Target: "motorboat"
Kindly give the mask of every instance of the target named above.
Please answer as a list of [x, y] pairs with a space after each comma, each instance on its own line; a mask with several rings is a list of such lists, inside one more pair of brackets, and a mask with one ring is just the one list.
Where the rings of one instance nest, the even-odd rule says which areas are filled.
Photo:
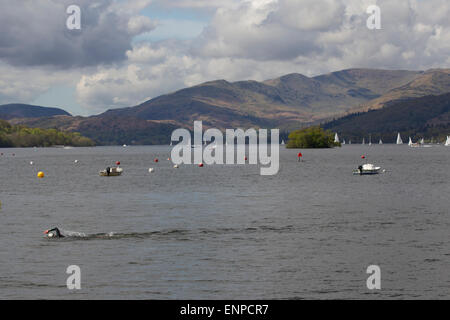
[[356, 168], [353, 172], [354, 175], [368, 175], [379, 174], [381, 171], [381, 167], [376, 167], [376, 166], [372, 164], [367, 163], [362, 165], [360, 165], [357, 170]]
[[122, 168], [118, 167], [111, 167], [113, 168], [107, 167], [106, 169], [99, 172], [99, 175], [102, 176], [119, 176], [122, 174], [123, 170]]

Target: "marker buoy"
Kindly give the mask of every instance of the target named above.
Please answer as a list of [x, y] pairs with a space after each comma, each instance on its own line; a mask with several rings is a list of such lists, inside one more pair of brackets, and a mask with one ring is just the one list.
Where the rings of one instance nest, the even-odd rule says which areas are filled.
[[149, 168], [148, 172], [149, 170], [149, 173], [153, 173], [154, 172], [154, 168]]
[[30, 161], [30, 165], [33, 165], [34, 164], [33, 161]]
[[246, 157], [243, 159], [246, 161], [249, 159]]
[[116, 165], [120, 165], [121, 164], [119, 160], [118, 162], [117, 160]]
[[78, 163], [78, 160], [75, 160], [74, 163]]
[[158, 158], [155, 158], [154, 161], [156, 163], [160, 162], [159, 161]]
[[174, 168], [179, 168], [179, 166], [178, 165], [174, 165]]
[[40, 171], [39, 173], [38, 171], [37, 177], [40, 178], [44, 178], [45, 175], [44, 172]]
[[204, 165], [205, 164], [201, 163], [197, 166], [202, 167], [204, 167]]
[[171, 158], [170, 157], [166, 160], [171, 161]]
[[363, 156], [362, 154], [361, 159], [365, 159], [366, 158], [364, 154]]

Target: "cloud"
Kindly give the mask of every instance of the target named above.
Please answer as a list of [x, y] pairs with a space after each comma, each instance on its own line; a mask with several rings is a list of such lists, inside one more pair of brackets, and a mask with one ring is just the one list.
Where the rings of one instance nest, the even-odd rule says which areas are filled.
[[[392, 2], [387, 0], [377, 1], [382, 13], [382, 30], [369, 30], [366, 26], [367, 15], [366, 10], [374, 1], [348, 0], [246, 0], [216, 8], [209, 24], [200, 36], [190, 41], [167, 41], [156, 44], [140, 44], [127, 51], [128, 64], [120, 69], [110, 68], [83, 78], [77, 87], [80, 103], [112, 108], [134, 105], [144, 100], [173, 90], [205, 81], [218, 79], [237, 80], [248, 79], [263, 80], [292, 72], [297, 72], [312, 75], [353, 67], [363, 67], [401, 69], [424, 69], [432, 67], [449, 67], [450, 27], [448, 16], [450, 4], [442, 0]], [[198, 7], [203, 1], [178, 1], [170, 5]], [[430, 19], [430, 14], [437, 9], [435, 5], [440, 5], [436, 19]], [[118, 96], [112, 98], [111, 92]]]
[[[0, 20], [7, 30], [0, 35], [0, 60], [18, 66], [53, 66], [57, 71], [55, 78], [65, 78], [58, 71], [68, 67], [81, 66], [73, 70], [73, 77], [77, 79], [76, 92], [77, 100], [88, 112], [97, 113], [109, 108], [133, 106], [150, 98], [209, 80], [224, 79], [231, 81], [248, 79], [263, 80], [294, 72], [310, 76], [353, 67], [399, 69], [415, 70], [450, 66], [450, 3], [446, 0], [403, 0], [399, 1], [379, 0], [251, 0], [230, 1], [180, 0], [169, 1], [153, 0], [160, 6], [173, 10], [209, 12], [210, 18], [199, 36], [148, 41], [147, 32], [155, 27], [155, 22], [138, 13], [151, 2], [142, 0], [128, 1], [80, 1], [85, 8], [85, 27], [79, 35], [60, 31], [66, 17], [58, 14], [69, 1], [41, 0], [39, 8], [29, 13], [22, 5], [15, 9], [10, 6], [0, 13]], [[367, 7], [375, 3], [381, 8], [382, 30], [370, 30], [366, 27]], [[28, 83], [33, 90], [26, 88], [27, 96], [52, 83], [47, 80], [42, 84], [31, 78]], [[23, 10], [27, 18], [19, 17]], [[45, 11], [48, 18], [41, 17]], [[30, 24], [22, 27], [27, 20]]]
[[[93, 66], [124, 61], [126, 57], [125, 52], [131, 48], [131, 41], [133, 37], [141, 33], [153, 30], [156, 26], [149, 18], [138, 15], [139, 10], [148, 5], [150, 1], [138, 0], [125, 2], [117, 2], [110, 0], [59, 0], [17, 1], [12, 4], [7, 0], [0, 0], [1, 5], [0, 18], [2, 29], [0, 36], [0, 60], [16, 66], [48, 66], [63, 68]], [[77, 4], [81, 9], [81, 30], [67, 30], [66, 21], [69, 16], [66, 12], [67, 6]]]

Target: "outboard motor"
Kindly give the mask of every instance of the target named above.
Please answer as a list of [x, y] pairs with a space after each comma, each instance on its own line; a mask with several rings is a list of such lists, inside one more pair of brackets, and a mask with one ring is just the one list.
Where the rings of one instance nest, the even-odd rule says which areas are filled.
[[111, 168], [109, 167], [107, 167], [106, 170], [107, 175], [109, 176], [111, 171]]
[[44, 231], [44, 234], [46, 234], [48, 238], [60, 238], [64, 237], [61, 233], [59, 229], [56, 226], [55, 228], [48, 230]]

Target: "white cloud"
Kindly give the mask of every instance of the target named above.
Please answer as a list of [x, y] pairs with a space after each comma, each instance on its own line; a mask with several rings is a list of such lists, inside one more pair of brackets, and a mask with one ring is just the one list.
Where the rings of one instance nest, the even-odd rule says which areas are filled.
[[[167, 1], [155, 0], [159, 5], [172, 9], [211, 11], [211, 19], [199, 36], [187, 40], [171, 39], [157, 42], [145, 42], [143, 37], [123, 51], [125, 60], [115, 64], [103, 65], [71, 71], [77, 79], [77, 98], [79, 103], [92, 112], [99, 112], [109, 108], [133, 106], [149, 98], [188, 86], [215, 79], [238, 80], [250, 79], [263, 80], [294, 72], [312, 75], [353, 67], [404, 69], [423, 69], [450, 66], [450, 2], [446, 0], [399, 0], [243, 0], [239, 1], [181, 0]], [[139, 11], [151, 2], [143, 0], [114, 2], [108, 8], [114, 13], [122, 12], [128, 33], [138, 34], [154, 27], [154, 22], [139, 15]], [[10, 96], [21, 87], [25, 89], [18, 94], [29, 96], [51, 85], [52, 81], [45, 79], [41, 82], [28, 78], [29, 87], [20, 84], [20, 78], [26, 74], [18, 72], [10, 85], [3, 79], [0, 95]], [[377, 4], [381, 9], [382, 30], [370, 30], [366, 28], [367, 6]], [[91, 35], [92, 39], [101, 40], [100, 33]], [[172, 20], [177, 28], [185, 26]], [[198, 32], [202, 26], [191, 27]], [[39, 71], [36, 79], [41, 79]]]

